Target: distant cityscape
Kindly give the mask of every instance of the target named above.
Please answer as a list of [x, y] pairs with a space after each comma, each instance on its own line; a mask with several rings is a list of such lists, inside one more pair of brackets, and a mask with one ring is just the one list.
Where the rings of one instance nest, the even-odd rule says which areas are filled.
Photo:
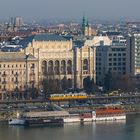
[[134, 92], [139, 91], [140, 85], [140, 22], [118, 22], [114, 23], [108, 22], [94, 22], [90, 23], [87, 18], [83, 16], [80, 23], [76, 22], [64, 22], [44, 24], [40, 24], [34, 21], [29, 23], [25, 23], [23, 17], [11, 17], [9, 21], [0, 23], [0, 100], [15, 99], [36, 99], [38, 96], [43, 94], [45, 99], [50, 94], [56, 93], [73, 92], [78, 92], [83, 91], [94, 95], [97, 92], [104, 93], [115, 90]]

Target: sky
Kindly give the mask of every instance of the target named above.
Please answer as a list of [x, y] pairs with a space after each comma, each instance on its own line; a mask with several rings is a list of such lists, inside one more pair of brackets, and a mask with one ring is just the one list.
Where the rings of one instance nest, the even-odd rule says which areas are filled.
[[81, 19], [84, 15], [89, 19], [110, 20], [130, 20], [128, 19], [135, 20], [140, 20], [140, 0], [0, 0], [0, 19], [7, 19], [11, 17], [20, 16], [26, 19]]

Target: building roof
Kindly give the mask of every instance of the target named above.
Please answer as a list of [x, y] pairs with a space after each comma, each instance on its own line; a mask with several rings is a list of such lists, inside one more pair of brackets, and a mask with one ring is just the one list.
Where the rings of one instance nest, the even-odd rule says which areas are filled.
[[37, 34], [39, 35], [35, 35], [34, 38], [35, 41], [68, 41], [68, 39], [67, 39], [62, 36], [57, 35], [53, 34]]
[[69, 116], [69, 112], [65, 111], [44, 111], [40, 112], [42, 111], [38, 112], [35, 112], [31, 111], [33, 112], [28, 112], [24, 113], [25, 117], [29, 117], [33, 118], [40, 117], [56, 117]]
[[121, 34], [121, 32], [115, 32], [111, 31], [113, 32], [106, 32], [106, 35], [109, 36], [117, 36]]
[[19, 61], [33, 60], [37, 60], [34, 56], [30, 54], [28, 55], [24, 54], [26, 53], [16, 52], [0, 52], [0, 62], [5, 62], [16, 61], [21, 62]]
[[27, 47], [29, 43], [31, 43], [33, 41], [66, 41], [70, 40], [66, 38], [65, 37], [54, 34], [40, 34], [36, 35], [32, 35], [27, 37], [20, 41], [18, 45], [21, 45], [23, 49]]

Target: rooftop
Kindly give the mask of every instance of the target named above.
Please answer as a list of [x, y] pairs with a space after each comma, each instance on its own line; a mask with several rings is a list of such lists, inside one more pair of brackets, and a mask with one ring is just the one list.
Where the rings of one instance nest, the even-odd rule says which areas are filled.
[[28, 55], [27, 55], [24, 53], [17, 52], [19, 53], [15, 52], [0, 52], [0, 62], [4, 62], [8, 61], [8, 62], [13, 61], [17, 61], [21, 62], [19, 61], [32, 60], [37, 60], [34, 56], [30, 54]]

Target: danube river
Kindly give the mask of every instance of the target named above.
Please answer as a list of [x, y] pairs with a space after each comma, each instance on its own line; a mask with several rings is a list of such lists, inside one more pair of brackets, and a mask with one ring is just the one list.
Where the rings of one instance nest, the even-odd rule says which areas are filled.
[[67, 124], [61, 127], [42, 127], [30, 128], [26, 128], [19, 126], [8, 126], [8, 125], [4, 123], [0, 123], [0, 140], [140, 140], [140, 115], [128, 115], [126, 121], [103, 122], [94, 123], [76, 124]]

